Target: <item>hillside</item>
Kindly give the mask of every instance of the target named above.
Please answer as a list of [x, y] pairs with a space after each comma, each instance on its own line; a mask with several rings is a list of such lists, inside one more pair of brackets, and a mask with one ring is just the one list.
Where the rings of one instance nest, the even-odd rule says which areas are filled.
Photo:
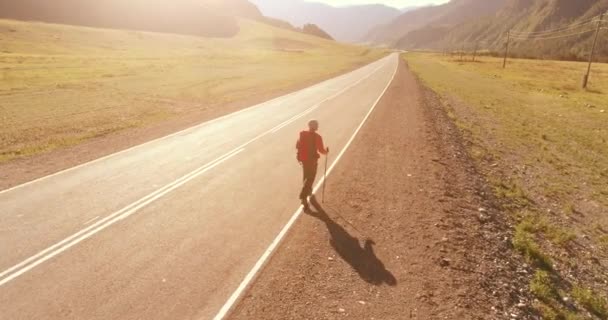
[[305, 24], [301, 29], [303, 33], [322, 38], [329, 40], [333, 40], [333, 38], [326, 32], [314, 24]]
[[[567, 0], [511, 0], [495, 16], [487, 17], [476, 22], [457, 26], [438, 40], [426, 43], [425, 47], [440, 49], [450, 47], [459, 44], [470, 50], [476, 43], [481, 43], [481, 48], [499, 53], [503, 51], [507, 31], [511, 30], [514, 34], [510, 51], [512, 55], [520, 57], [547, 58], [571, 60], [586, 60], [592, 44], [594, 34], [597, 24], [596, 19], [599, 14], [608, 10], [608, 0], [579, 0], [575, 2]], [[597, 57], [605, 62], [608, 57], [608, 43], [599, 39]], [[408, 39], [404, 38], [401, 46], [408, 46]]]
[[453, 0], [450, 2], [442, 5], [434, 6], [430, 6], [408, 11], [398, 17], [387, 24], [380, 25], [373, 29], [366, 35], [365, 40], [372, 43], [387, 45], [394, 45], [401, 38], [405, 36], [410, 32], [426, 27], [440, 28], [452, 26], [475, 18], [496, 12], [501, 7], [504, 5], [506, 0]]
[[196, 2], [200, 3], [215, 10], [217, 12], [221, 12], [227, 15], [232, 15], [244, 18], [247, 18], [255, 20], [261, 19], [263, 16], [259, 9], [252, 3], [246, 0], [197, 0]]
[[361, 41], [370, 29], [382, 23], [389, 21], [398, 16], [401, 12], [397, 9], [381, 5], [366, 5], [343, 7], [334, 7], [329, 5], [300, 0], [252, 0], [260, 9], [264, 15], [285, 20], [297, 26], [302, 26], [308, 23], [312, 23], [317, 25], [328, 33], [334, 38], [340, 41], [349, 42], [357, 42]]
[[17, 3], [9, 0], [0, 0], [0, 19], [9, 19], [25, 21], [34, 21], [90, 27], [172, 33], [208, 37], [233, 37], [239, 32], [237, 18], [245, 18], [292, 31], [305, 33], [328, 39], [327, 33], [319, 28], [313, 32], [309, 27], [305, 30], [301, 28], [296, 28], [289, 23], [280, 19], [265, 17], [254, 4], [246, 0], [178, 0], [174, 1], [154, 0], [133, 0], [129, 1], [111, 0], [101, 2], [92, 0], [59, 0], [51, 2], [40, 0], [24, 0]]
[[[271, 26], [248, 19], [236, 19], [238, 34], [229, 38], [214, 38], [158, 33], [104, 29], [0, 19], [0, 95], [2, 99], [0, 106], [0, 165], [35, 156], [74, 147], [94, 140], [104, 144], [82, 151], [90, 158], [101, 156], [97, 152], [107, 152], [179, 129], [184, 126], [233, 111], [328, 78], [379, 58], [384, 52], [335, 42]], [[51, 162], [62, 166], [79, 158], [77, 149], [66, 161]], [[0, 171], [8, 174], [17, 170], [4, 167]], [[117, 141], [110, 138], [130, 133]], [[27, 174], [22, 172], [19, 177], [27, 180]]]
[[[513, 33], [511, 52], [514, 56], [566, 59], [583, 59], [587, 57], [594, 32], [586, 32], [596, 29], [592, 19], [608, 9], [608, 0], [583, 0], [577, 1], [563, 0], [454, 0], [445, 5], [423, 8], [405, 13], [387, 25], [377, 28], [367, 36], [367, 40], [372, 43], [388, 45], [402, 49], [429, 49], [441, 51], [447, 50], [451, 51], [462, 50], [471, 51], [475, 48], [497, 52], [503, 51], [507, 33], [510, 29]], [[608, 44], [600, 41], [599, 50], [599, 57], [608, 56]], [[546, 32], [542, 30], [557, 30], [557, 32]]]
[[225, 16], [218, 8], [213, 8], [207, 4], [189, 0], [166, 1], [162, 0], [133, 0], [129, 1], [115, 0], [98, 1], [94, 0], [56, 0], [52, 1], [40, 0], [21, 0], [17, 2], [10, 0], [0, 0], [0, 18], [29, 21], [36, 21], [94, 27], [102, 28], [125, 29], [159, 32], [164, 32], [213, 37], [232, 37], [238, 32], [238, 24], [234, 14]]

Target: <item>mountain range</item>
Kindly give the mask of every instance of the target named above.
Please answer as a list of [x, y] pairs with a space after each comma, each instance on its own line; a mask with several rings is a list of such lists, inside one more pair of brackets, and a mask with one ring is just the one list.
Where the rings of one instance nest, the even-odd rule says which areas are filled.
[[433, 6], [429, 6], [408, 11], [402, 14], [398, 17], [387, 23], [374, 28], [365, 36], [365, 40], [374, 44], [393, 45], [403, 37], [412, 31], [427, 27], [439, 28], [452, 26], [466, 21], [490, 14], [494, 13], [505, 4], [505, 0], [453, 0], [443, 5]]
[[[507, 37], [507, 32], [512, 31], [510, 47], [512, 55], [524, 57], [552, 58], [574, 60], [587, 59], [597, 23], [593, 19], [608, 9], [608, 0], [452, 0], [446, 4], [422, 7], [406, 8], [402, 10], [379, 5], [336, 7], [304, 0], [252, 0], [265, 15], [285, 20], [298, 26], [309, 21], [315, 23], [337, 39], [343, 41], [364, 43], [401, 49], [421, 49], [441, 51], [447, 50], [451, 51], [462, 50], [473, 51], [475, 48], [496, 53], [503, 53]], [[608, 56], [608, 43], [601, 38], [598, 47], [598, 56]], [[608, 27], [608, 15], [604, 26]], [[546, 32], [557, 29], [562, 32]]]
[[[335, 39], [346, 42], [357, 42], [363, 39], [370, 29], [380, 24], [385, 23], [399, 16], [403, 11], [383, 5], [377, 4], [342, 7], [336, 7], [321, 3], [299, 0], [252, 0], [252, 2], [258, 6], [264, 15], [285, 20], [296, 26], [300, 26], [307, 23], [314, 23], [330, 34]], [[413, 10], [411, 6], [403, 10]]]
[[[447, 4], [422, 8], [402, 14], [387, 24], [376, 27], [364, 38], [367, 42], [378, 45], [385, 45], [402, 49], [460, 50], [464, 49], [471, 51], [475, 48], [498, 52], [503, 52], [507, 36], [507, 32], [511, 32], [511, 51], [514, 55], [522, 57], [551, 58], [575, 60], [587, 59], [597, 24], [593, 19], [608, 10], [608, 0], [453, 0]], [[598, 56], [608, 56], [608, 41], [599, 41]]]
[[[302, 32], [329, 39], [333, 38], [346, 42], [363, 42], [373, 45], [412, 50], [417, 49], [447, 51], [478, 49], [498, 53], [504, 50], [507, 32], [511, 32], [511, 51], [514, 56], [567, 59], [587, 59], [593, 39], [597, 17], [608, 10], [608, 0], [453, 0], [442, 5], [397, 9], [382, 5], [369, 5], [338, 7], [302, 0], [101, 0], [0, 0], [0, 18], [22, 20], [29, 20], [96, 27], [175, 33], [211, 37], [230, 37], [239, 32], [239, 19], [245, 18], [298, 32]], [[598, 44], [598, 57], [608, 57], [608, 44], [603, 34]]]
[[103, 28], [121, 29], [172, 33], [210, 37], [231, 37], [237, 34], [239, 30], [238, 18], [245, 18], [298, 32], [306, 33], [325, 38], [332, 39], [327, 33], [313, 24], [306, 24], [305, 28], [297, 28], [286, 22], [279, 19], [265, 17], [254, 4], [246, 0], [108, 0], [101, 1], [95, 0], [55, 0], [51, 1], [43, 0], [0, 0], [0, 19], [8, 19], [54, 23]]

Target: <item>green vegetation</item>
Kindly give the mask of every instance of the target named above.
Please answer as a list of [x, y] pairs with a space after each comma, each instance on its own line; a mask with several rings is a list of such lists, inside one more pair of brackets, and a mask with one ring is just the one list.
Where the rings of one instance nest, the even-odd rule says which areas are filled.
[[530, 290], [539, 301], [537, 304], [538, 310], [542, 316], [543, 319], [552, 320], [581, 320], [585, 318], [577, 312], [570, 310], [562, 304], [563, 296], [557, 288], [555, 281], [552, 277], [551, 273], [543, 270], [537, 270], [530, 282]]
[[190, 116], [194, 114], [220, 114], [228, 106], [247, 105], [347, 71], [381, 57], [386, 52], [355, 46], [345, 45], [247, 20], [239, 20], [241, 32], [234, 38], [218, 39], [169, 34], [111, 30], [0, 20], [0, 97], [0, 163], [80, 143], [92, 138], [131, 128], [147, 126], [173, 118]]
[[587, 318], [570, 311], [568, 311], [562, 308], [554, 309], [544, 304], [540, 304], [539, 309], [542, 316], [542, 319], [547, 320], [582, 320]]
[[539, 299], [545, 301], [549, 301], [553, 299], [559, 298], [559, 294], [555, 288], [549, 273], [543, 270], [537, 270], [530, 284], [530, 288], [531, 292], [535, 294]]
[[505, 203], [514, 208], [524, 207], [530, 202], [524, 190], [517, 183], [505, 181], [496, 181], [494, 190], [496, 195], [500, 198], [507, 200]]
[[546, 270], [552, 270], [552, 261], [547, 255], [543, 253], [540, 247], [534, 239], [534, 234], [539, 231], [541, 227], [537, 224], [529, 219], [526, 219], [516, 227], [515, 234], [513, 240], [513, 244], [516, 250], [517, 250], [525, 256], [529, 262], [537, 266]]
[[[472, 145], [469, 150], [481, 173], [486, 175], [505, 212], [517, 221], [512, 245], [538, 270], [530, 284], [530, 292], [540, 300], [536, 308], [547, 319], [585, 319], [585, 308], [603, 320], [603, 300], [590, 300], [594, 293], [578, 290], [572, 293], [576, 302], [576, 309], [561, 300], [576, 285], [608, 291], [608, 284], [596, 282], [608, 273], [604, 265], [587, 263], [589, 256], [600, 260], [608, 258], [607, 244], [608, 204], [608, 93], [602, 89], [608, 87], [608, 64], [594, 64], [588, 91], [580, 88], [580, 80], [587, 67], [585, 63], [529, 60], [510, 60], [507, 69], [502, 69], [502, 59], [481, 57], [477, 63], [458, 61], [438, 54], [408, 53], [405, 57], [411, 68], [425, 84], [437, 92], [450, 115]], [[564, 272], [576, 265], [575, 279], [568, 277]]]
[[[589, 91], [580, 90], [580, 80], [587, 67], [584, 63], [528, 60], [511, 60], [506, 70], [501, 69], [501, 60], [483, 56], [480, 63], [459, 63], [439, 55], [425, 54], [408, 54], [407, 58], [413, 70], [420, 75], [424, 82], [446, 98], [458, 100], [447, 102], [468, 104], [471, 108], [466, 115], [456, 115], [458, 121], [487, 154], [498, 160], [513, 157], [523, 174], [517, 175], [533, 180], [529, 186], [520, 185], [513, 176], [509, 180], [497, 179], [500, 183], [495, 186], [504, 196], [524, 199], [537, 191], [553, 200], [570, 199], [574, 192], [584, 193], [603, 205], [608, 205], [608, 187], [606, 174], [608, 161], [608, 128], [605, 124], [608, 118], [608, 93], [601, 90], [608, 86], [608, 65], [596, 63], [591, 78]], [[578, 206], [576, 200], [564, 201], [562, 207], [571, 211]]]
[[608, 303], [605, 298], [602, 297], [597, 293], [589, 289], [584, 289], [579, 287], [575, 287], [572, 292], [572, 295], [574, 299], [588, 310], [594, 314], [602, 319], [608, 319]]
[[608, 235], [604, 235], [599, 238], [599, 241], [601, 248], [608, 252]]

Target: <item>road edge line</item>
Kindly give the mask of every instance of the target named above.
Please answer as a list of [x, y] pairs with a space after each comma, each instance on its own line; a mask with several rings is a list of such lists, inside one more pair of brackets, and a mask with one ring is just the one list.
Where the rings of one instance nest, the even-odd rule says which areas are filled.
[[[274, 127], [274, 128], [264, 132], [231, 151], [216, 159], [164, 186], [130, 204], [126, 207], [109, 215], [97, 221], [81, 230], [41, 251], [11, 267], [5, 270], [0, 270], [0, 287], [16, 278], [20, 275], [32, 269], [32, 265], [36, 266], [40, 264], [39, 261], [47, 261], [49, 256], [53, 257], [57, 255], [56, 252], [61, 252], [66, 251], [62, 248], [70, 244], [74, 239], [78, 239], [83, 234], [87, 234], [92, 230], [96, 229], [101, 225], [106, 225], [106, 222], [112, 220], [117, 216], [122, 216], [126, 212], [132, 210], [132, 207], [137, 207], [142, 203], [148, 202], [149, 198], [154, 198], [159, 194], [166, 194], [165, 191], [172, 190], [174, 185], [182, 184], [182, 180], [189, 181], [191, 177], [199, 175], [200, 170], [207, 171], [207, 166], [215, 166], [215, 162], [221, 162], [243, 151], [245, 147], [267, 135], [273, 133], [289, 124], [310, 112], [311, 112], [323, 105], [327, 101], [331, 100], [356, 86], [370, 77], [380, 70], [384, 66], [380, 66], [354, 83], [350, 85], [299, 114]], [[112, 224], [108, 224], [104, 229]]]
[[[265, 251], [226, 302], [214, 317], [214, 320], [224, 320], [234, 308], [245, 292], [251, 285], [259, 273], [269, 260], [283, 240], [286, 235], [293, 225], [302, 214], [303, 208], [300, 206], [270, 245]], [[333, 170], [352, 143], [388, 90], [393, 83], [399, 69], [400, 63], [400, 55], [397, 55], [397, 63], [392, 77], [381, 94], [374, 103], [345, 146], [329, 167], [327, 172], [328, 176]], [[316, 185], [313, 192], [316, 193], [325, 181], [324, 176]]]

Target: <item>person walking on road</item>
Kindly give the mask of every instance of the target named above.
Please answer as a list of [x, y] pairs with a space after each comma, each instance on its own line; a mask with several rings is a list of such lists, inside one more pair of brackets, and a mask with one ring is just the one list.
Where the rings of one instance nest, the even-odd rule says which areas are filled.
[[301, 131], [296, 145], [297, 153], [297, 159], [301, 165], [303, 170], [303, 186], [300, 195], [300, 199], [305, 212], [310, 212], [310, 208], [308, 198], [312, 196], [313, 186], [316, 176], [320, 154], [326, 155], [329, 153], [329, 149], [324, 146], [322, 137], [317, 132], [319, 128], [319, 123], [315, 119], [308, 122], [308, 130]]

